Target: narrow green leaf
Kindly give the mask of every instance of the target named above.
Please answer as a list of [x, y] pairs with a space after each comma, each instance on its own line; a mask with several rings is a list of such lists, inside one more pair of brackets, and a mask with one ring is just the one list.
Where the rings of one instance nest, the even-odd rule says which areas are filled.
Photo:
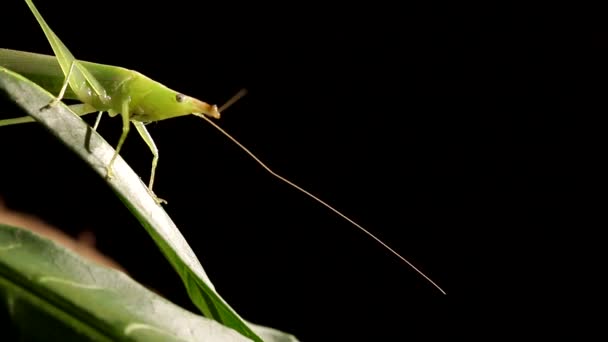
[[[266, 328], [256, 326], [243, 320], [219, 295], [204, 271], [198, 259], [178, 229], [163, 208], [158, 205], [150, 195], [146, 186], [133, 170], [132, 170], [119, 155], [114, 164], [114, 178], [106, 180], [113, 190], [147, 231], [181, 278], [191, 299], [204, 315], [238, 331], [245, 336], [257, 341], [263, 341], [254, 331], [267, 332]], [[89, 164], [99, 175], [105, 178], [107, 166], [114, 153], [114, 149], [85, 122], [62, 103], [45, 110], [40, 110], [52, 100], [53, 96], [42, 88], [23, 77], [5, 68], [0, 67], [0, 88], [4, 90], [13, 101], [37, 121], [46, 127], [49, 131]], [[274, 333], [267, 337], [275, 336], [279, 339], [295, 340], [292, 335]]]
[[[0, 224], [0, 298], [4, 305], [0, 305], [0, 311], [4, 310], [17, 332], [19, 339], [57, 341], [79, 340], [104, 341], [249, 341], [243, 335], [210, 319], [194, 314], [175, 305], [139, 284], [122, 272], [89, 261], [51, 240], [39, 236], [27, 230]], [[6, 334], [6, 326], [1, 334]], [[0, 339], [8, 337], [0, 334]]]

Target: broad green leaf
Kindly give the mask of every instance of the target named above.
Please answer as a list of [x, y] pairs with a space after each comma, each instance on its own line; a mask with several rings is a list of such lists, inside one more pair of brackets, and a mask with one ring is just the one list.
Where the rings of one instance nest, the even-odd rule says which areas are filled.
[[[139, 284], [122, 272], [89, 261], [53, 241], [23, 229], [0, 224], [0, 310], [8, 317], [19, 340], [74, 341], [250, 341], [246, 337], [216, 321], [192, 313], [170, 302]], [[11, 339], [7, 334], [6, 325], [0, 332], [0, 340]], [[1, 325], [9, 323], [5, 318]]]
[[[198, 259], [174, 223], [162, 207], [158, 205], [150, 195], [145, 184], [119, 155], [114, 164], [114, 177], [106, 181], [121, 200], [144, 227], [181, 278], [192, 301], [206, 317], [212, 318], [225, 325], [256, 341], [263, 341], [255, 332], [261, 332], [270, 340], [296, 340], [293, 336], [251, 324], [242, 319], [220, 296], [205, 273]], [[85, 161], [102, 177], [106, 177], [106, 167], [114, 153], [114, 149], [84, 121], [70, 110], [65, 104], [59, 103], [51, 108], [41, 111], [53, 98], [52, 94], [23, 77], [5, 68], [0, 67], [0, 89], [4, 90], [13, 101]], [[272, 331], [272, 334], [263, 333]]]

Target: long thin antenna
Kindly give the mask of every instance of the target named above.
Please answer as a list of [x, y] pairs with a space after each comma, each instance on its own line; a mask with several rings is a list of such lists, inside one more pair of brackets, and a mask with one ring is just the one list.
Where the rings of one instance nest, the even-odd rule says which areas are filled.
[[[203, 118], [219, 131], [232, 141], [267, 171], [272, 175], [282, 181], [305, 194], [329, 209], [361, 230], [395, 255], [417, 272], [446, 296], [446, 292], [425, 274], [416, 267], [410, 262], [395, 251], [385, 243], [363, 227], [331, 206], [309, 192], [289, 180], [278, 174], [271, 169], [249, 150], [237, 140], [211, 120], [204, 115], [193, 113], [193, 115]], [[232, 104], [239, 98], [245, 94], [243, 89], [227, 102]], [[223, 105], [221, 108], [225, 109], [228, 105]]]
[[217, 110], [220, 112], [220, 113], [224, 111], [232, 105], [241, 98], [247, 94], [247, 90], [243, 88], [232, 97]]

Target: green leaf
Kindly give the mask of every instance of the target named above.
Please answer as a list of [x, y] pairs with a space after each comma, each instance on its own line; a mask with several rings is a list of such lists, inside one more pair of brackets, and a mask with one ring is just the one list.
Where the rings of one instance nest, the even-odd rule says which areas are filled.
[[[19, 339], [56, 341], [81, 340], [102, 341], [250, 341], [234, 330], [224, 326], [213, 320], [194, 314], [175, 305], [139, 284], [122, 272], [89, 261], [51, 240], [39, 236], [27, 230], [0, 224], [0, 296], [3, 308], [16, 329]], [[0, 339], [8, 338], [6, 326], [2, 331]]]
[[[119, 155], [114, 164], [114, 177], [106, 181], [121, 200], [144, 227], [181, 278], [192, 301], [206, 317], [212, 318], [225, 325], [256, 341], [263, 341], [255, 332], [259, 332], [272, 340], [296, 340], [293, 336], [251, 324], [242, 319], [217, 293], [193, 251], [167, 213], [155, 201], [150, 195], [146, 186], [138, 176]], [[70, 110], [65, 104], [59, 103], [48, 109], [40, 110], [53, 99], [53, 95], [29, 80], [5, 68], [0, 67], [0, 89], [4, 90], [13, 101], [85, 161], [102, 177], [106, 177], [106, 167], [114, 153], [114, 149], [84, 121]]]

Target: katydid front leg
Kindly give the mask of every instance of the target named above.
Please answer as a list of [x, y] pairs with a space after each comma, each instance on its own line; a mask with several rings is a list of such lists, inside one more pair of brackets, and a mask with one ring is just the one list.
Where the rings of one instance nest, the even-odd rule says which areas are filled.
[[145, 127], [144, 123], [137, 121], [132, 121], [135, 127], [139, 133], [142, 138], [146, 143], [150, 149], [153, 155], [153, 157], [150, 180], [148, 187], [150, 193], [158, 204], [167, 203], [167, 201], [157, 197], [152, 190], [154, 182], [155, 176], [155, 171], [157, 166], [159, 154], [158, 149], [155, 144], [151, 136], [148, 131]]
[[[149, 133], [142, 122], [136, 121], [132, 121], [139, 133], [150, 149], [153, 155], [152, 167], [150, 180], [148, 186], [148, 190], [150, 194], [158, 204], [167, 203], [166, 201], [156, 196], [152, 189], [154, 181], [156, 167], [158, 162], [158, 149]], [[122, 103], [121, 117], [123, 122], [122, 133], [121, 135], [113, 156], [106, 168], [107, 178], [110, 179], [113, 177], [113, 166], [115, 161], [118, 156], [123, 145], [130, 130], [131, 117], [129, 108], [130, 100], [127, 96]], [[98, 118], [99, 121], [100, 116]]]

